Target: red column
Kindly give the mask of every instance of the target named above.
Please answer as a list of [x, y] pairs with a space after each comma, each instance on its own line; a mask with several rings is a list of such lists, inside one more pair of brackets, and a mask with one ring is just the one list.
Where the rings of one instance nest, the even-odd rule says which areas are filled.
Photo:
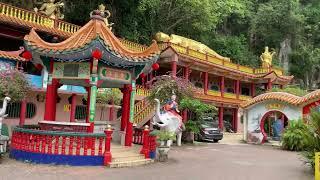
[[284, 87], [284, 85], [280, 85], [280, 89], [283, 89]]
[[70, 122], [75, 122], [76, 107], [76, 94], [72, 94], [71, 99], [71, 103], [70, 118]]
[[149, 146], [149, 126], [146, 125], [144, 130], [143, 133], [143, 145], [140, 151], [140, 154], [144, 154], [145, 156], [145, 158], [149, 158], [149, 151], [150, 153]]
[[127, 97], [127, 101], [128, 103], [124, 105], [128, 107], [126, 109], [126, 116], [125, 120], [126, 122], [126, 126], [125, 131], [126, 129], [125, 138], [125, 146], [132, 146], [133, 130], [133, 124], [134, 123], [130, 122], [130, 101], [132, 89], [131, 85], [128, 85], [127, 92], [128, 93]]
[[236, 80], [236, 84], [235, 91], [237, 99], [239, 99], [240, 91], [240, 80]]
[[235, 108], [234, 111], [233, 115], [233, 119], [234, 123], [233, 121], [234, 128], [233, 126], [233, 131], [236, 133], [238, 129], [238, 108]]
[[185, 72], [184, 77], [186, 80], [190, 80], [189, 79], [190, 68], [189, 67], [185, 67]]
[[219, 122], [218, 120], [219, 124], [219, 127], [222, 131], [223, 129], [223, 113], [224, 109], [222, 105], [220, 108], [219, 106], [219, 112], [218, 117], [219, 115]]
[[123, 98], [122, 109], [121, 126], [120, 130], [124, 132], [126, 127], [127, 121], [129, 121], [130, 109], [129, 110], [130, 106], [130, 95], [131, 91], [130, 90], [131, 86], [129, 85], [124, 85], [124, 89], [123, 87], [121, 90], [123, 94]]
[[44, 120], [53, 121], [55, 121], [56, 117], [56, 112], [57, 94], [57, 90], [59, 86], [58, 81], [59, 80], [53, 79], [52, 80], [51, 84], [48, 84], [47, 87], [46, 94], [45, 107], [45, 111]]
[[224, 76], [221, 76], [220, 86], [221, 96], [222, 97], [224, 97], [225, 81], [224, 83], [225, 79], [224, 81]]
[[204, 72], [204, 94], [207, 94], [208, 90], [208, 72]]
[[253, 83], [251, 83], [251, 96], [254, 97], [255, 97], [255, 92], [256, 94], [255, 89], [256, 91], [255, 87], [255, 84]]
[[26, 99], [24, 99], [21, 101], [20, 116], [19, 126], [23, 126], [25, 123], [26, 112], [26, 108], [27, 104]]
[[109, 124], [107, 130], [104, 131], [106, 136], [105, 145], [104, 160], [104, 164], [105, 166], [110, 164], [111, 160], [112, 160], [111, 147], [111, 141], [112, 137], [111, 136], [113, 132], [110, 125]]
[[86, 123], [89, 123], [90, 113], [90, 100], [91, 88], [89, 87], [86, 88], [87, 92], [87, 110]]
[[272, 83], [270, 78], [268, 81], [267, 88], [267, 90], [271, 90], [272, 88]]
[[177, 67], [178, 55], [176, 54], [175, 53], [172, 57], [171, 62], [171, 67], [172, 75], [175, 79], [177, 71]]

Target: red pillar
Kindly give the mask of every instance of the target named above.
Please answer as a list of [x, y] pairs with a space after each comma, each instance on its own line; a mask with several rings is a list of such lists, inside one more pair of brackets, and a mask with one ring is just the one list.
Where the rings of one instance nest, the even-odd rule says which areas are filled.
[[218, 120], [219, 124], [219, 127], [222, 131], [223, 129], [223, 113], [224, 109], [222, 105], [220, 108], [219, 106], [219, 112], [218, 117], [219, 115], [219, 122]]
[[184, 72], [184, 77], [186, 80], [190, 80], [189, 79], [190, 68], [189, 67], [185, 67], [185, 72], [184, 70], [185, 74]]
[[267, 90], [271, 90], [272, 88], [272, 83], [270, 78], [268, 81], [267, 88]]
[[107, 129], [107, 130], [104, 131], [106, 136], [105, 143], [104, 161], [104, 164], [105, 166], [110, 164], [111, 160], [112, 160], [111, 147], [111, 141], [112, 137], [111, 136], [113, 132], [110, 126], [110, 124]]
[[236, 83], [235, 91], [236, 95], [237, 100], [238, 98], [239, 100], [240, 92], [240, 80], [236, 80], [235, 84]]
[[238, 129], [238, 108], [235, 108], [233, 114], [233, 122], [234, 120], [233, 125], [233, 131], [236, 133]]
[[224, 97], [225, 81], [224, 76], [221, 76], [220, 86], [221, 96], [222, 97]]
[[56, 111], [57, 95], [57, 91], [59, 87], [59, 85], [58, 80], [54, 79], [53, 78], [51, 84], [48, 84], [47, 87], [46, 94], [45, 107], [45, 111], [44, 120], [51, 121], [55, 121], [56, 117]]
[[127, 97], [127, 103], [123, 105], [126, 106], [127, 106], [125, 114], [125, 119], [124, 119], [126, 123], [126, 124], [125, 131], [126, 129], [125, 138], [125, 146], [132, 146], [133, 130], [133, 124], [134, 123], [130, 122], [130, 101], [132, 89], [131, 85], [127, 85], [127, 95], [126, 99]]
[[21, 101], [20, 116], [19, 126], [23, 126], [25, 123], [26, 112], [26, 108], [27, 104], [26, 99], [24, 99]]
[[72, 94], [71, 99], [71, 103], [70, 118], [70, 122], [75, 122], [76, 107], [76, 94]]
[[121, 89], [122, 94], [123, 92], [123, 97], [122, 110], [121, 125], [120, 129], [121, 131], [125, 131], [126, 126], [127, 122], [128, 120], [129, 122], [130, 108], [129, 110], [130, 106], [130, 92], [131, 94], [130, 88], [132, 88], [128, 85], [124, 85], [124, 88]]
[[255, 84], [253, 83], [251, 83], [251, 96], [254, 97], [255, 97], [255, 92], [256, 94], [255, 89], [256, 91]]
[[177, 66], [178, 56], [175, 54], [173, 57], [172, 61], [171, 62], [171, 67], [172, 75], [175, 79], [177, 71]]
[[208, 72], [204, 72], [204, 94], [207, 94], [208, 90]]

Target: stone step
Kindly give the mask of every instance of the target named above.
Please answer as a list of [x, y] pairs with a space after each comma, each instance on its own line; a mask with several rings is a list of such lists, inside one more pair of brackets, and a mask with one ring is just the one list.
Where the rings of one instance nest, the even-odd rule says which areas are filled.
[[114, 168], [129, 167], [144, 165], [154, 162], [153, 161], [152, 159], [139, 159], [137, 160], [127, 160], [116, 162], [111, 162], [109, 165], [110, 168]]
[[138, 155], [126, 156], [118, 157], [114, 157], [112, 158], [112, 162], [118, 162], [131, 161], [145, 159], [144, 155], [142, 155], [136, 154]]

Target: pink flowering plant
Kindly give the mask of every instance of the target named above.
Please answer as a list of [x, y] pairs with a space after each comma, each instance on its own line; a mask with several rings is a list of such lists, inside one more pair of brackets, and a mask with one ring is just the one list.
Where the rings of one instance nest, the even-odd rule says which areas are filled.
[[162, 104], [164, 102], [171, 98], [171, 97], [174, 93], [177, 97], [177, 102], [181, 101], [183, 98], [188, 97], [193, 97], [195, 90], [195, 89], [192, 83], [187, 80], [178, 77], [174, 78], [170, 76], [166, 75], [162, 75], [164, 76], [160, 76], [156, 77], [156, 81], [151, 88], [151, 93], [149, 97], [149, 99], [152, 103], [155, 98], [159, 99]]
[[0, 97], [2, 100], [5, 96], [9, 96], [13, 101], [18, 101], [24, 98], [29, 90], [30, 90], [30, 87], [28, 82], [27, 79], [23, 73], [17, 70], [10, 70], [6, 71], [0, 71]]

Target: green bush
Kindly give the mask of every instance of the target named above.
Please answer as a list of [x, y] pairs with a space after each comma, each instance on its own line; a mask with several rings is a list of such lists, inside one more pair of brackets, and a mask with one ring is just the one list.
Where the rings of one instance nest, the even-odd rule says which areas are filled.
[[308, 92], [305, 90], [300, 88], [300, 87], [293, 86], [289, 86], [283, 89], [278, 88], [274, 88], [270, 91], [273, 92], [284, 92], [292, 94], [298, 96], [303, 96], [307, 94]]
[[157, 139], [160, 141], [175, 140], [176, 140], [176, 134], [173, 132], [171, 132], [163, 130], [154, 130], [152, 133], [152, 135], [155, 135], [159, 137]]
[[306, 135], [306, 145], [305, 149], [302, 153], [303, 158], [304, 156], [305, 163], [309, 165], [314, 169], [315, 164], [314, 160], [316, 151], [317, 152], [320, 152], [320, 112], [312, 111], [308, 125], [305, 135]]
[[196, 133], [194, 134], [198, 134], [200, 132], [201, 124], [198, 122], [200, 121], [188, 120], [186, 124], [185, 123], [186, 131]]
[[289, 122], [289, 126], [286, 128], [282, 138], [282, 148], [287, 150], [294, 151], [300, 151], [304, 150], [307, 145], [307, 142], [305, 133], [307, 129], [307, 127], [305, 123], [300, 119], [296, 121], [291, 121]]

